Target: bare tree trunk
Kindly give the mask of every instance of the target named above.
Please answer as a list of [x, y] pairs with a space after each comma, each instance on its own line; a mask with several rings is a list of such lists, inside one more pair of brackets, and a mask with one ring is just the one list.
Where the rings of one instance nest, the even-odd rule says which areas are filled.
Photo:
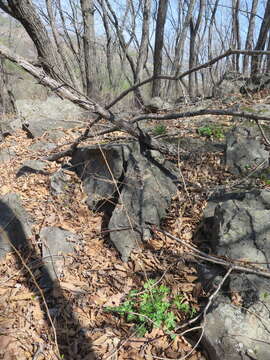
[[[189, 63], [189, 69], [191, 69], [196, 65], [196, 61], [198, 53], [198, 44], [195, 48], [196, 43], [196, 39], [197, 35], [202, 19], [203, 12], [205, 7], [205, 0], [200, 0], [200, 5], [199, 12], [195, 26], [192, 18], [190, 21], [190, 42]], [[195, 75], [196, 74], [193, 73], [189, 74], [189, 95], [192, 97], [196, 96], [198, 89], [196, 89], [195, 82]]]
[[108, 15], [106, 7], [104, 3], [104, 0], [99, 0], [99, 1], [102, 11], [101, 15], [106, 36], [106, 52], [107, 68], [110, 86], [113, 88], [114, 86], [114, 79], [113, 62], [112, 43], [112, 39], [111, 28], [110, 30]]
[[[240, 33], [239, 22], [239, 7], [240, 3], [239, 0], [232, 0], [232, 34], [231, 47], [234, 49], [240, 49], [241, 47]], [[233, 70], [239, 72], [240, 72], [239, 61], [239, 55], [237, 54], [232, 56]]]
[[[254, 33], [255, 25], [256, 15], [258, 4], [258, 0], [253, 0], [252, 5], [251, 13], [250, 16], [248, 30], [246, 39], [245, 48], [247, 50], [251, 50], [253, 46]], [[250, 57], [246, 55], [244, 55], [243, 58], [243, 72], [244, 74], [248, 74], [249, 70], [249, 65]]]
[[142, 32], [140, 44], [139, 48], [139, 52], [137, 61], [136, 72], [136, 77], [135, 82], [140, 82], [142, 79], [142, 75], [143, 69], [147, 60], [148, 54], [149, 29], [150, 21], [151, 1], [153, 0], [144, 0], [143, 15], [143, 19]]
[[[176, 36], [175, 46], [174, 53], [174, 58], [172, 63], [171, 76], [177, 76], [181, 71], [182, 67], [184, 50], [185, 42], [187, 38], [187, 35], [189, 27], [190, 20], [191, 20], [195, 4], [195, 0], [189, 0], [187, 12], [184, 18], [182, 26], [181, 27], [180, 14], [180, 0], [179, 2], [178, 13], [179, 11], [178, 24], [178, 28]], [[179, 86], [179, 82], [175, 82], [176, 89], [176, 93], [178, 93], [180, 88], [184, 86], [187, 91], [188, 88], [185, 81], [181, 81], [182, 85], [183, 86]], [[170, 94], [172, 89], [174, 85], [171, 81], [168, 84], [167, 92]]]
[[[151, 1], [153, 0], [144, 0], [143, 13], [143, 19], [142, 32], [141, 39], [139, 47], [139, 51], [137, 60], [135, 76], [134, 82], [136, 83], [142, 81], [142, 76], [144, 67], [146, 63], [148, 55], [149, 30], [150, 21]], [[140, 91], [138, 91], [139, 89], [135, 92], [135, 98], [138, 103], [138, 105], [143, 105], [144, 103], [142, 96]]]
[[61, 41], [59, 33], [57, 28], [56, 25], [54, 13], [53, 11], [52, 0], [46, 0], [46, 4], [48, 15], [48, 19], [51, 27], [54, 40], [59, 54], [60, 54], [62, 62], [72, 84], [75, 88], [79, 88], [77, 84], [76, 77], [68, 59], [68, 55], [65, 50]]
[[59, 61], [56, 50], [52, 43], [45, 26], [38, 15], [36, 9], [31, 0], [0, 0], [0, 8], [18, 20], [23, 26], [27, 32], [34, 43], [38, 53], [40, 63], [43, 68], [45, 72], [55, 79], [62, 79], [64, 75], [61, 69]]
[[5, 68], [4, 64], [5, 62], [3, 58], [0, 58], [0, 115], [9, 114], [15, 114], [18, 112], [17, 111], [13, 94], [9, 86], [8, 81], [8, 77], [6, 73], [5, 72]]
[[[255, 50], [263, 50], [265, 46], [266, 41], [268, 32], [270, 27], [270, 0], [267, 0], [267, 2], [263, 20], [261, 26], [257, 42], [255, 48]], [[251, 74], [254, 75], [258, 74], [260, 70], [262, 56], [253, 56], [251, 62]]]
[[[167, 11], [168, 5], [168, 0], [159, 0], [157, 19], [156, 25], [155, 38], [155, 42], [154, 57], [153, 59], [154, 63], [153, 76], [156, 77], [160, 75], [161, 75], [162, 69], [162, 55], [164, 39], [164, 31]], [[153, 82], [152, 91], [152, 97], [160, 96], [161, 88], [161, 80], [156, 78]]]
[[85, 64], [86, 86], [86, 92], [88, 97], [95, 97], [96, 88], [94, 84], [95, 82], [95, 77], [96, 59], [95, 42], [94, 19], [94, 12], [95, 12], [93, 0], [80, 0], [83, 22], [83, 36], [84, 56]]
[[[270, 74], [270, 56], [267, 56], [266, 59], [266, 73]], [[268, 37], [267, 51], [270, 51], [270, 33]]]

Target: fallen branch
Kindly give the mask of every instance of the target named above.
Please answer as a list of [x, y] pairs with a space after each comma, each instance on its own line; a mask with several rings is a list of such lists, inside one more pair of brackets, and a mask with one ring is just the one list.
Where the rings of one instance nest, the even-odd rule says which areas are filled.
[[200, 109], [202, 110], [188, 112], [165, 114], [160, 115], [156, 114], [143, 114], [133, 118], [132, 123], [138, 122], [144, 120], [160, 120], [158, 121], [167, 120], [174, 120], [188, 117], [192, 117], [206, 115], [233, 116], [242, 117], [250, 120], [261, 121], [270, 121], [270, 117], [257, 115], [246, 112], [239, 112], [227, 110], [220, 110], [204, 109]]
[[176, 77], [172, 77], [167, 75], [163, 75], [155, 77], [150, 77], [139, 83], [132, 86], [126, 90], [124, 91], [115, 99], [109, 104], [109, 107], [111, 107], [121, 100], [131, 92], [151, 82], [155, 79], [157, 79], [175, 81], [183, 79], [186, 76], [194, 72], [210, 67], [219, 61], [226, 57], [237, 54], [247, 55], [251, 56], [258, 55], [270, 55], [270, 51], [247, 50], [237, 50], [229, 49], [220, 55], [214, 58], [206, 63], [197, 66], [193, 68], [182, 73]]
[[[209, 255], [204, 252], [199, 250], [186, 241], [179, 238], [161, 229], [156, 230], [162, 233], [166, 236], [180, 243], [191, 250], [192, 250], [192, 254], [193, 256], [202, 260], [217, 264], [222, 266], [226, 268], [232, 268], [233, 266], [233, 270], [236, 271], [247, 273], [255, 274], [259, 276], [263, 276], [269, 278], [270, 278], [270, 271], [266, 271], [252, 268], [253, 267], [239, 265], [239, 261], [238, 260], [230, 259], [225, 260], [225, 259], [220, 258], [217, 256]], [[153, 228], [152, 231], [156, 231]]]

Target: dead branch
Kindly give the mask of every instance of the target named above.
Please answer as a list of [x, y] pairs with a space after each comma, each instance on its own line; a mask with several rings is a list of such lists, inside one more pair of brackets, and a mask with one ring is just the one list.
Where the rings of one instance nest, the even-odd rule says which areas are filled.
[[211, 255], [209, 255], [199, 250], [195, 247], [191, 245], [187, 242], [159, 228], [158, 232], [160, 232], [172, 239], [180, 243], [191, 250], [192, 250], [192, 254], [193, 256], [202, 260], [217, 264], [222, 266], [226, 268], [233, 268], [234, 271], [237, 271], [247, 273], [255, 274], [259, 276], [263, 276], [269, 278], [270, 278], [270, 271], [266, 271], [257, 269], [253, 267], [247, 265], [243, 266], [239, 265], [239, 261], [232, 259], [226, 259], [226, 260], [217, 256]]
[[[172, 77], [167, 75], [163, 75], [156, 77], [157, 79], [174, 81], [181, 80], [186, 76], [194, 72], [196, 72], [205, 68], [211, 67], [212, 65], [226, 57], [237, 54], [250, 55], [248, 56], [261, 55], [270, 55], [270, 51], [247, 50], [239, 50], [229, 49], [220, 55], [214, 58], [208, 62], [201, 65], [199, 65], [193, 68], [182, 73], [176, 77]], [[143, 81], [132, 86], [126, 90], [124, 91], [115, 99], [109, 104], [109, 108], [113, 106], [131, 92], [138, 88], [147, 84], [153, 81], [155, 79], [152, 75], [152, 77], [148, 78]]]
[[[2, 45], [0, 45], [0, 55], [17, 64], [33, 76], [39, 80], [42, 85], [46, 86], [55, 91], [60, 96], [67, 99], [73, 103], [88, 111], [92, 111], [127, 133], [134, 137], [142, 143], [148, 148], [160, 151], [162, 153], [171, 154], [171, 152], [166, 145], [162, 144], [145, 132], [139, 129], [130, 122], [116, 116], [106, 108], [103, 107], [98, 103], [74, 90], [72, 86], [55, 80], [49, 76], [41, 69], [34, 66], [28, 61], [22, 57], [12, 53], [9, 49]], [[72, 146], [70, 150], [74, 149]]]
[[270, 121], [270, 117], [256, 115], [248, 112], [239, 112], [227, 110], [202, 109], [201, 110], [181, 113], [175, 113], [159, 115], [157, 114], [143, 114], [132, 119], [132, 123], [138, 122], [144, 120], [160, 120], [158, 121], [167, 120], [174, 120], [188, 117], [192, 117], [204, 115], [235, 116], [244, 118], [257, 121]]

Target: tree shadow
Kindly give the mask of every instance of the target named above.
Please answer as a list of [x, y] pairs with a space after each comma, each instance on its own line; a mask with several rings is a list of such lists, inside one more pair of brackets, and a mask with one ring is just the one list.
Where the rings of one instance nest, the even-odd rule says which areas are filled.
[[[92, 349], [91, 343], [80, 323], [73, 311], [71, 304], [59, 286], [55, 287], [56, 283], [52, 278], [42, 258], [32, 246], [27, 238], [25, 228], [15, 213], [8, 204], [0, 200], [0, 251], [13, 251], [19, 268], [26, 265], [32, 272], [35, 271], [37, 266], [42, 269], [43, 276], [34, 280], [29, 270], [24, 272], [24, 278], [26, 286], [35, 294], [40, 303], [44, 318], [50, 331], [51, 339], [54, 339], [56, 334], [60, 356], [56, 358], [73, 360], [78, 359], [91, 360], [98, 359]], [[39, 290], [42, 289], [45, 301], [48, 307], [47, 310]], [[45, 277], [47, 288], [42, 287]], [[45, 343], [49, 339], [44, 339]]]

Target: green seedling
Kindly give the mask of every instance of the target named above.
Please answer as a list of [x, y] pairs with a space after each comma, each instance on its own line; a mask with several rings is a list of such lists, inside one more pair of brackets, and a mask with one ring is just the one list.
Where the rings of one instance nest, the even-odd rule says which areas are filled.
[[172, 336], [171, 332], [175, 329], [177, 321], [176, 312], [180, 311], [191, 317], [196, 313], [196, 310], [188, 304], [184, 302], [184, 297], [180, 295], [173, 297], [169, 288], [163, 285], [155, 286], [155, 280], [149, 279], [143, 286], [143, 291], [131, 290], [125, 302], [119, 306], [115, 307], [106, 307], [105, 310], [111, 312], [117, 313], [125, 318], [127, 322], [133, 322], [136, 326], [137, 336], [144, 336], [147, 331], [151, 331], [153, 327], [162, 328]]
[[222, 139], [224, 138], [224, 134], [222, 128], [214, 126], [210, 126], [211, 125], [207, 126], [199, 127], [198, 132], [200, 136], [209, 137], [213, 137], [218, 139]]
[[153, 130], [154, 135], [157, 136], [166, 134], [167, 130], [166, 126], [162, 124], [159, 124], [158, 126], [157, 124]]

